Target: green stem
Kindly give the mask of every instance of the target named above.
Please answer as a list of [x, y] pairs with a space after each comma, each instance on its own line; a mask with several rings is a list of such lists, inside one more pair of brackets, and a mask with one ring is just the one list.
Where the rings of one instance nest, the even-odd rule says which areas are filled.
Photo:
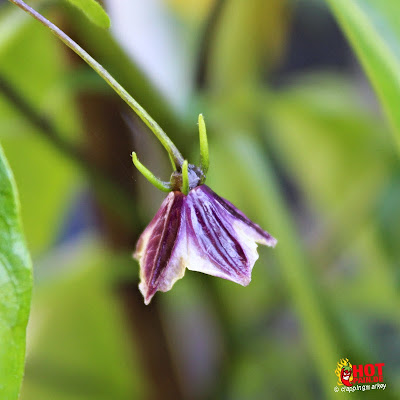
[[199, 128], [200, 150], [200, 156], [201, 168], [205, 176], [206, 176], [207, 173], [209, 168], [209, 156], [208, 143], [205, 123], [204, 118], [202, 114], [199, 114], [198, 121]]
[[78, 55], [104, 79], [117, 93], [133, 110], [150, 129], [155, 135], [173, 159], [176, 167], [179, 168], [182, 166], [184, 160], [181, 154], [172, 141], [162, 129], [150, 116], [108, 72], [84, 50], [66, 34], [56, 26], [44, 17], [21, 0], [8, 0], [35, 18], [45, 26], [65, 44]]
[[170, 184], [168, 182], [164, 182], [162, 181], [158, 178], [139, 161], [135, 152], [132, 152], [132, 160], [135, 166], [142, 174], [145, 178], [157, 188], [162, 191], [167, 192], [171, 190]]
[[169, 153], [168, 152], [170, 163], [171, 161], [171, 165], [173, 169], [173, 171], [176, 171], [176, 166], [173, 159]]
[[189, 191], [189, 187], [188, 168], [188, 162], [189, 161], [185, 160], [182, 166], [182, 193], [185, 193], [183, 194], [188, 195]]

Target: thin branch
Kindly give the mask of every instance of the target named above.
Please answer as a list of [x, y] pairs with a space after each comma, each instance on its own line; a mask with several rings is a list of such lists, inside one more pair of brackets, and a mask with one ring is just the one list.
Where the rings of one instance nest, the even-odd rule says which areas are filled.
[[175, 145], [167, 135], [151, 116], [147, 113], [114, 78], [95, 60], [83, 49], [64, 32], [44, 17], [21, 0], [8, 0], [35, 18], [45, 26], [50, 29], [52, 33], [56, 36], [65, 44], [79, 56], [103, 78], [117, 93], [134, 111], [155, 135], [174, 160], [176, 167], [181, 167], [184, 160], [181, 154]]

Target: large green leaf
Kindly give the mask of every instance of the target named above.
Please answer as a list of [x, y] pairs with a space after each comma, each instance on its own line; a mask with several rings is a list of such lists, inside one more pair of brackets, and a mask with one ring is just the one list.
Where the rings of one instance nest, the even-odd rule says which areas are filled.
[[396, 0], [326, 0], [353, 47], [382, 103], [384, 109], [396, 133], [397, 142], [400, 147], [400, 110], [399, 106], [400, 96], [400, 26], [397, 21], [400, 14], [400, 2]]
[[88, 18], [91, 21], [97, 25], [103, 28], [110, 28], [110, 20], [107, 14], [101, 5], [95, 0], [67, 0], [76, 7], [80, 9]]
[[30, 306], [32, 280], [31, 271], [31, 260], [25, 245], [19, 214], [19, 204], [15, 182], [1, 147], [0, 148], [0, 399], [11, 400], [18, 398], [23, 373], [25, 356], [25, 338]]

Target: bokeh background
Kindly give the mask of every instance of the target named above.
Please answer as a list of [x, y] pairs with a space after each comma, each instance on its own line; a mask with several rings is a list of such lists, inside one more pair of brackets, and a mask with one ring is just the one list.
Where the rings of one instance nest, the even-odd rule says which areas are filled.
[[211, 163], [207, 184], [279, 239], [276, 249], [260, 248], [251, 284], [245, 288], [223, 280], [188, 271], [169, 293], [158, 293], [147, 308], [138, 290], [138, 264], [130, 257], [139, 234], [151, 219], [165, 196], [150, 185], [131, 165], [130, 153], [135, 150], [142, 162], [166, 181], [172, 171], [166, 153], [142, 123], [95, 73], [39, 24], [5, 1], [0, 1], [0, 139], [15, 175], [21, 197], [23, 222], [34, 265], [34, 296], [28, 334], [27, 362], [21, 400], [230, 399], [328, 399], [348, 396], [333, 391], [338, 379], [334, 373], [338, 359], [347, 356], [354, 365], [382, 363], [386, 391], [351, 393], [355, 399], [400, 398], [399, 272], [400, 240], [400, 163], [392, 135], [367, 78], [324, 2], [308, 0], [195, 0], [109, 0], [104, 3], [113, 23], [110, 32], [94, 26], [77, 10], [62, 1], [31, 1], [33, 5], [80, 43], [145, 107], [193, 164], [199, 161], [197, 114], [204, 113], [208, 129]]

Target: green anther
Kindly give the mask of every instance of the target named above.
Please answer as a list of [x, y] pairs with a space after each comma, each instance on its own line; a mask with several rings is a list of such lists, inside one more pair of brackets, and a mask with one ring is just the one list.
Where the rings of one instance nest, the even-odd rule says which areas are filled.
[[167, 182], [162, 181], [158, 178], [139, 161], [135, 152], [132, 152], [132, 160], [135, 166], [142, 174], [145, 178], [157, 188], [162, 191], [167, 192], [171, 190], [170, 184]]
[[207, 173], [209, 168], [209, 156], [208, 143], [205, 122], [202, 114], [200, 114], [198, 118], [199, 131], [200, 147], [200, 165], [202, 170], [204, 174], [205, 177]]
[[189, 191], [189, 186], [188, 167], [188, 161], [186, 160], [185, 159], [182, 165], [182, 190], [181, 190], [183, 194], [188, 195]]

